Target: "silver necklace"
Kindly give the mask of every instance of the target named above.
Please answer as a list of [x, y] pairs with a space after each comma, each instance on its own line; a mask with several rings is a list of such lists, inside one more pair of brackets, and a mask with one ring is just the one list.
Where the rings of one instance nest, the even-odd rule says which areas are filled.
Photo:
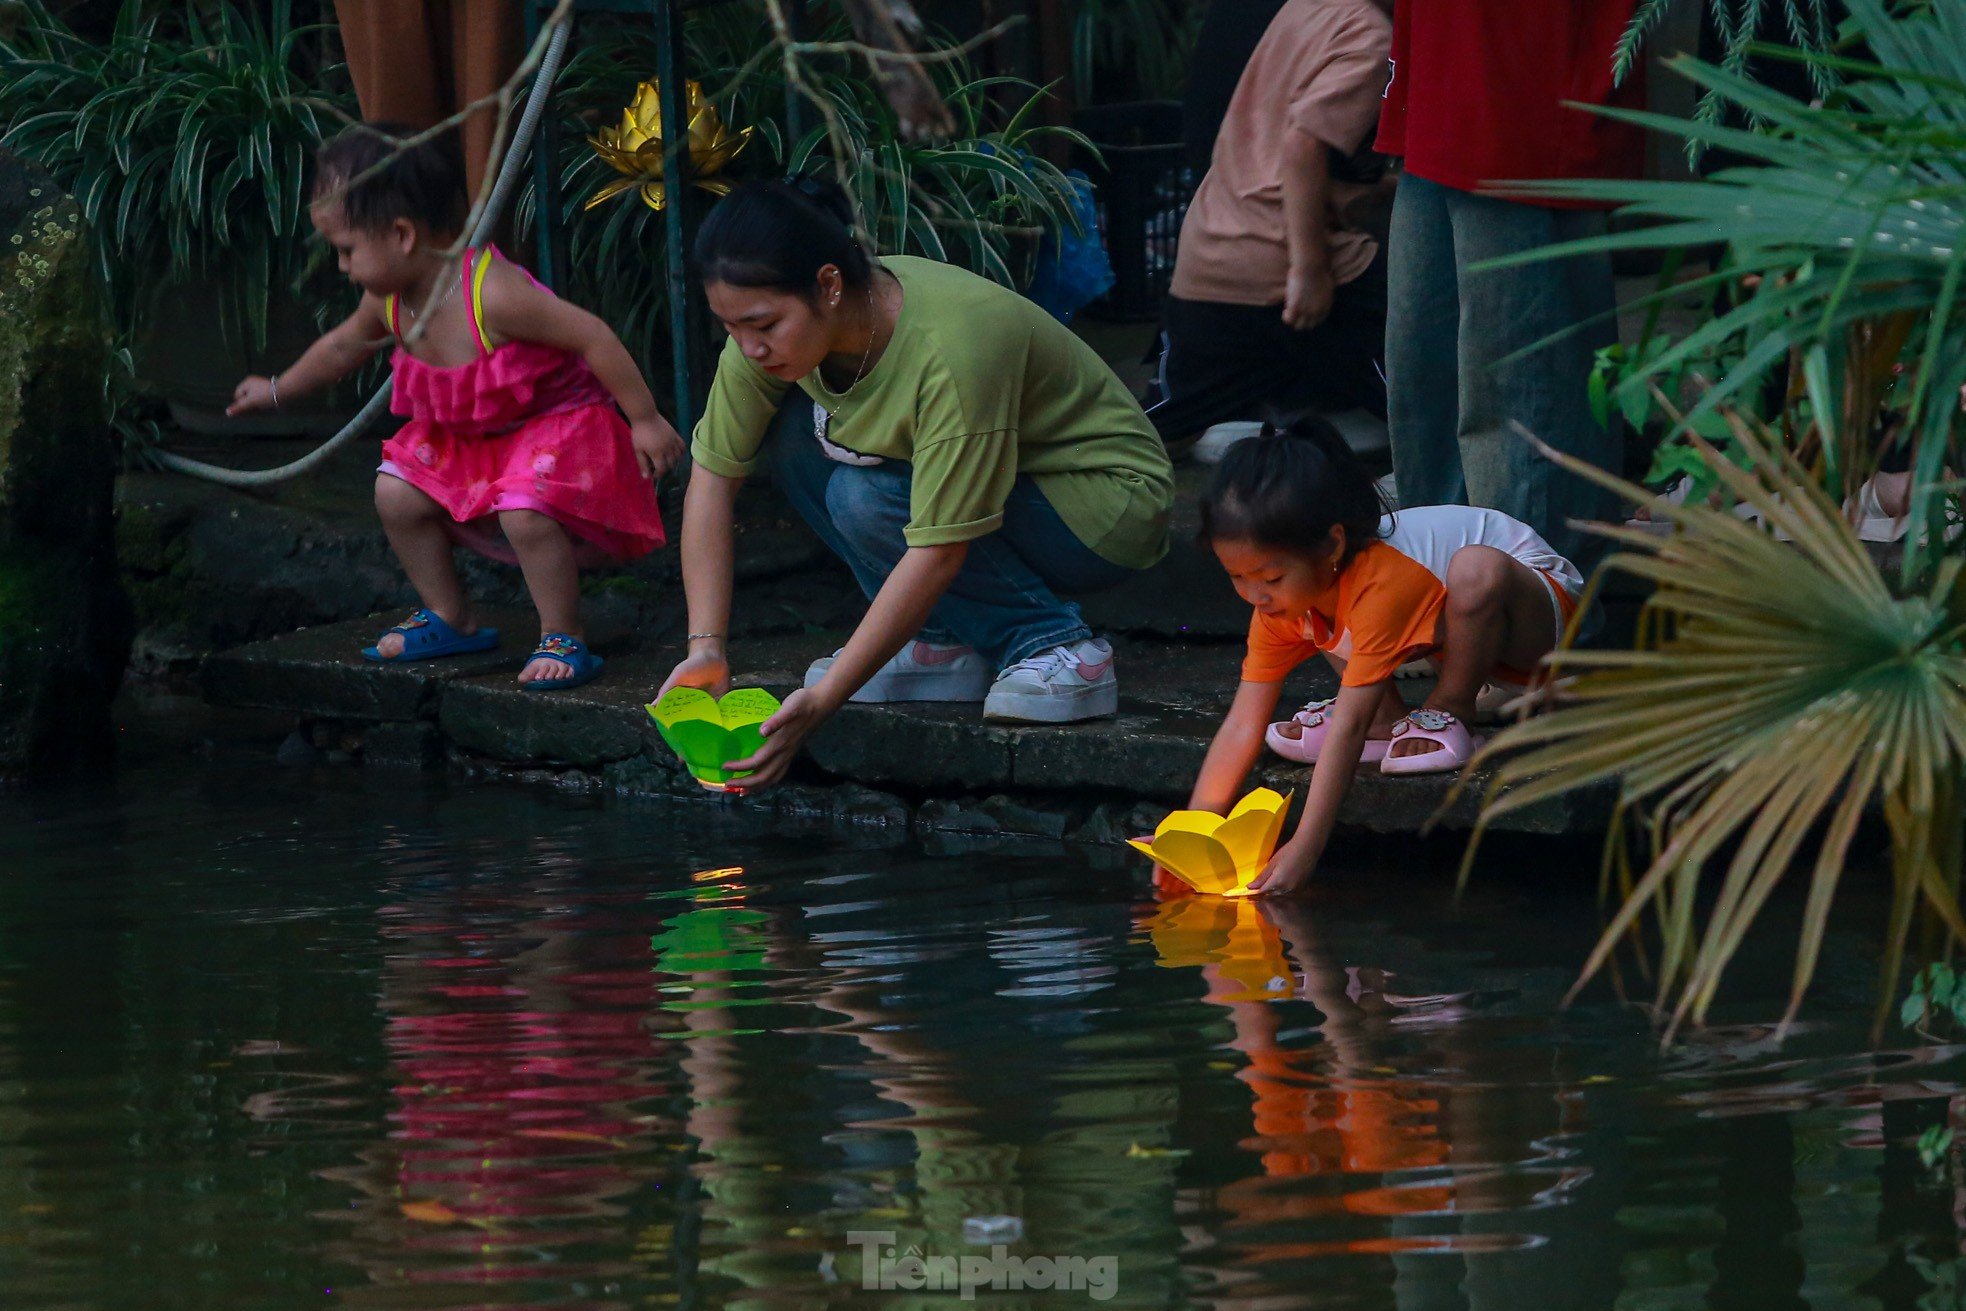
[[[444, 307], [457, 289], [459, 278], [447, 279], [447, 286], [442, 296], [430, 308], [429, 312], [433, 315]], [[421, 316], [417, 309], [408, 299], [403, 299], [402, 305], [412, 320], [421, 320]]]
[[834, 407], [829, 413], [829, 418], [836, 414], [867, 374], [868, 364], [877, 333], [874, 306], [874, 279], [870, 277], [867, 294], [868, 318], [868, 334], [867, 343], [854, 378], [844, 391], [835, 394], [826, 382], [822, 369], [816, 371], [820, 388], [835, 399]]

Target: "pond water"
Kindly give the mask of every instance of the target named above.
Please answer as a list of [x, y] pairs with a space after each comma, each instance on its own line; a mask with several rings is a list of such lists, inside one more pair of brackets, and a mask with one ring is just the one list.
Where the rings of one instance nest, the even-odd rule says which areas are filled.
[[1776, 1014], [1788, 947], [1778, 923], [1744, 969], [1729, 1022], [1661, 1054], [1642, 1016], [1603, 990], [1559, 1007], [1597, 924], [1593, 863], [1535, 847], [1492, 856], [1458, 904], [1449, 867], [1386, 847], [1337, 871], [1300, 906], [1154, 899], [1139, 864], [1052, 849], [936, 851], [835, 835], [763, 835], [704, 807], [603, 800], [340, 766], [285, 768], [250, 734], [207, 752], [187, 711], [133, 710], [129, 747], [114, 778], [0, 797], [0, 1308], [633, 1308], [671, 1306], [961, 1305], [961, 1292], [906, 1287], [968, 1272], [977, 1304], [1384, 1308], [1956, 1307], [1954, 1187], [1921, 1165], [1911, 1140], [1944, 1117], [1961, 1068], [1958, 1049], [1867, 1049], [1874, 908], [1850, 910], [1805, 1025], [1779, 1047], [1757, 1019]]

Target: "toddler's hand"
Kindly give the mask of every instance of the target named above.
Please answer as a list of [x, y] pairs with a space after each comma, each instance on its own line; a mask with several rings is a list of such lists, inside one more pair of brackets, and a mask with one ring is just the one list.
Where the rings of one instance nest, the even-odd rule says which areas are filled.
[[674, 427], [664, 418], [658, 416], [653, 419], [633, 424], [631, 428], [631, 439], [642, 474], [653, 481], [668, 473], [682, 458], [685, 452], [684, 443]]
[[232, 400], [225, 412], [229, 416], [277, 409], [270, 378], [254, 374], [242, 380], [235, 389]]

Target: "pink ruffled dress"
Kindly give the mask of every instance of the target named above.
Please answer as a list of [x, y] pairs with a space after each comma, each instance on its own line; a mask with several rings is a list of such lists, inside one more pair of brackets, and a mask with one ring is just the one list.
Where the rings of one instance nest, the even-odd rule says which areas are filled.
[[[483, 280], [496, 251], [468, 251], [461, 273], [471, 327], [482, 353], [467, 364], [445, 368], [418, 360], [399, 344], [394, 354], [392, 411], [409, 419], [384, 446], [380, 472], [400, 478], [427, 494], [451, 515], [459, 543], [509, 564], [517, 559], [497, 524], [501, 510], [533, 510], [551, 517], [569, 531], [582, 565], [618, 564], [641, 557], [667, 541], [653, 486], [638, 468], [629, 428], [610, 395], [583, 360], [565, 350], [521, 340], [493, 347], [481, 321]], [[384, 303], [390, 332], [401, 342], [396, 297]]]

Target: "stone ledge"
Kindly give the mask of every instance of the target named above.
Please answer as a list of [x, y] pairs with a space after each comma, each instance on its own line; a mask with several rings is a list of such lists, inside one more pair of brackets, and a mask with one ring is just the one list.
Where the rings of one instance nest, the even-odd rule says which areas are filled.
[[386, 612], [360, 620], [308, 629], [209, 656], [200, 665], [199, 680], [204, 699], [218, 705], [289, 711], [301, 716], [383, 722], [435, 719], [438, 688], [446, 683], [508, 666], [537, 630], [532, 616], [516, 612], [488, 612], [484, 620], [504, 633], [503, 649], [474, 655], [396, 665], [365, 661], [360, 651], [403, 616]]
[[[793, 783], [753, 799], [720, 798], [696, 786], [678, 767], [641, 709], [681, 653], [677, 648], [612, 655], [602, 679], [583, 688], [550, 693], [524, 691], [515, 680], [528, 646], [529, 616], [502, 614], [492, 620], [513, 635], [497, 653], [401, 666], [363, 662], [358, 651], [392, 620], [388, 614], [292, 634], [209, 658], [201, 676], [207, 701], [284, 712], [304, 721], [334, 721], [367, 746], [350, 753], [378, 763], [446, 762], [472, 771], [634, 795], [683, 797], [786, 817], [819, 817], [856, 826], [907, 824], [919, 829], [1107, 844], [1144, 828], [1184, 800], [1235, 679], [1236, 648], [1224, 645], [1128, 643], [1121, 645], [1122, 713], [1110, 721], [1053, 728], [1013, 728], [983, 723], [974, 707], [939, 705], [850, 705], [817, 736]], [[1475, 778], [1444, 811], [1454, 781], [1446, 775], [1393, 780], [1366, 769], [1353, 786], [1340, 821], [1346, 828], [1381, 833], [1469, 829], [1476, 819], [1484, 781]], [[746, 642], [737, 652], [741, 682], [789, 694], [810, 658], [835, 648], [838, 638], [823, 634]], [[1554, 836], [1601, 833], [1611, 811], [1608, 793], [1564, 798], [1503, 819], [1496, 830]], [[1259, 768], [1257, 781], [1302, 795], [1307, 772], [1274, 760]], [[1329, 676], [1317, 670], [1285, 689], [1294, 702], [1329, 690]]]

